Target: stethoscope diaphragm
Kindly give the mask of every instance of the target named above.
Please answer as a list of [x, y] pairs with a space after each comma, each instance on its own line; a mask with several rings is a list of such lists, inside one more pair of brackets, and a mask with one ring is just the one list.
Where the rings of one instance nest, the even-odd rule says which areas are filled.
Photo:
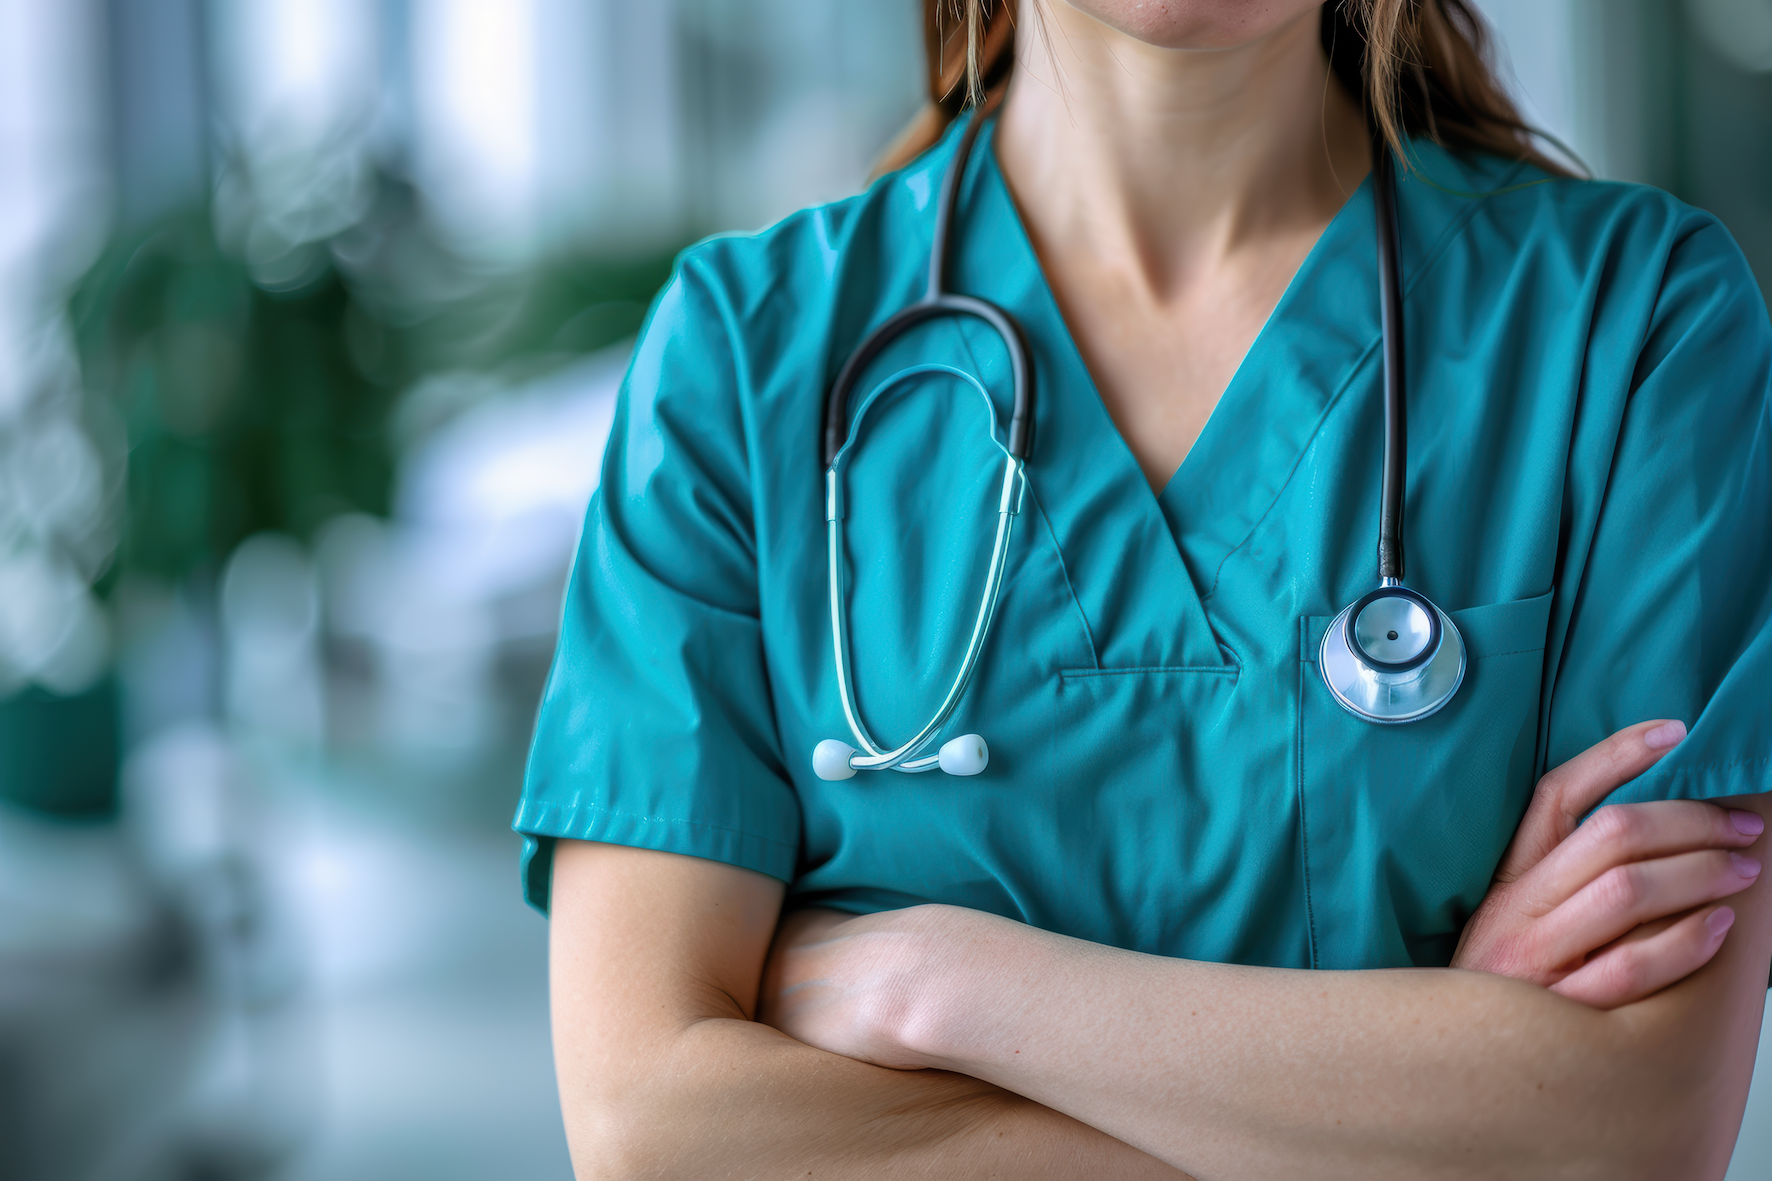
[[1420, 594], [1394, 583], [1382, 586], [1344, 609], [1327, 627], [1319, 647], [1318, 660], [1324, 682], [1339, 704], [1356, 716], [1382, 725], [1419, 721], [1440, 710], [1460, 687], [1466, 670], [1466, 653], [1461, 634], [1448, 616]]

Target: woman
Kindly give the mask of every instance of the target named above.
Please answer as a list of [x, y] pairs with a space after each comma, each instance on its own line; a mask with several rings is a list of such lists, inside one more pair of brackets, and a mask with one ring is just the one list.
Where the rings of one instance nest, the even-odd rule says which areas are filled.
[[[934, 36], [936, 91], [955, 113], [972, 77], [1001, 104], [921, 128], [929, 149], [863, 195], [687, 252], [638, 344], [577, 563], [520, 812], [530, 899], [552, 910], [555, 1024], [563, 1107], [580, 1176], [1720, 1176], [1749, 1080], [1772, 946], [1772, 912], [1753, 847], [1768, 812], [1772, 493], [1767, 409], [1772, 333], [1747, 267], [1716, 221], [1649, 189], [1567, 179], [1537, 160], [1481, 59], [1462, 0], [1370, 0], [1347, 17], [1306, 0], [1026, 0], [1017, 12], [977, 9], [959, 43]], [[1036, 383], [1033, 439], [993, 632], [945, 737], [977, 730], [991, 742], [982, 774], [815, 776], [813, 747], [847, 731], [830, 648], [820, 424], [826, 389], [865, 335], [923, 293], [941, 177], [980, 118], [955, 215], [947, 287], [1000, 305], [1024, 331]], [[1005, 348], [983, 323], [949, 317], [902, 337], [869, 364], [849, 413], [844, 515], [857, 699], [870, 728], [895, 742], [924, 724], [966, 646], [970, 591], [984, 579], [1010, 398]], [[1340, 709], [1316, 667], [1334, 613], [1372, 587], [1383, 396], [1372, 147], [1364, 106], [1394, 155], [1409, 397], [1408, 582], [1446, 609], [1469, 655], [1464, 684], [1432, 718], [1380, 727]]]

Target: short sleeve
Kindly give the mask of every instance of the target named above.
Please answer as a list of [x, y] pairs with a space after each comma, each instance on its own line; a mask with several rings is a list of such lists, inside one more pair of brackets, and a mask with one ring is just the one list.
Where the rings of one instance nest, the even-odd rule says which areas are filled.
[[643, 331], [621, 392], [597, 490], [588, 512], [566, 594], [558, 645], [539, 711], [514, 828], [526, 837], [522, 877], [527, 900], [546, 911], [554, 838], [570, 838], [644, 847], [716, 860], [790, 880], [799, 842], [799, 810], [781, 758], [763, 655], [745, 416], [727, 321], [716, 285], [698, 272], [692, 253], [662, 292]]
[[1548, 706], [1544, 766], [1556, 766], [1622, 726], [1653, 718], [1677, 718], [1688, 724], [1690, 736], [1647, 773], [1613, 793], [1608, 802], [1721, 797], [1772, 791], [1772, 420], [1772, 326], [1755, 281], [1735, 244], [1713, 219], [1694, 219], [1672, 246], [1618, 425], [1599, 510], [1580, 573]]

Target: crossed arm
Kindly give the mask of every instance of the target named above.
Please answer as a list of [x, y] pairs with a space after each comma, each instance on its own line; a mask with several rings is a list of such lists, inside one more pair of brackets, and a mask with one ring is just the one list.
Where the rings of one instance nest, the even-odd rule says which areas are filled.
[[771, 878], [708, 861], [618, 846], [562, 843], [556, 852], [551, 933], [556, 1066], [575, 1170], [580, 1181], [607, 1178], [1030, 1178], [1176, 1178], [1177, 1171], [1085, 1124], [983, 1081], [946, 1072], [889, 1070], [806, 1045], [751, 1019], [784, 888]]
[[[1729, 852], [1753, 842], [1752, 826], [1723, 808], [1691, 803], [1640, 805], [1574, 833], [1574, 817], [1654, 759], [1642, 749], [1645, 726], [1632, 728], [1545, 779], [1483, 909], [1468, 928], [1459, 961], [1483, 971], [1306, 972], [1206, 964], [1117, 951], [956, 908], [933, 907], [851, 920], [806, 915], [791, 919], [761, 982], [783, 895], [779, 882], [710, 862], [620, 847], [563, 843], [556, 860], [553, 921], [555, 1028], [563, 1104], [579, 1177], [1076, 1177], [1449, 1176], [1720, 1176], [1727, 1162], [1751, 1071], [1772, 935], [1772, 901]], [[1731, 803], [1763, 816], [1772, 806], [1756, 797]], [[767, 1017], [797, 1036], [753, 1020], [761, 997]]]

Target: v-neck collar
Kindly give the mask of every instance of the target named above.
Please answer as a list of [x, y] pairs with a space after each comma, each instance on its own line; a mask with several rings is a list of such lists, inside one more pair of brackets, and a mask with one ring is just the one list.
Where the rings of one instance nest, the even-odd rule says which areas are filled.
[[1024, 328], [1036, 376], [1036, 435], [1028, 469], [1031, 488], [1071, 574], [1073, 587], [1103, 668], [1221, 667], [1235, 660], [1221, 645], [1205, 612], [1221, 565], [1270, 508], [1314, 434], [1333, 395], [1370, 347], [1378, 328], [1369, 182], [1363, 181], [1312, 247], [1239, 367], [1188, 456], [1156, 497], [1101, 398], [1058, 306], [995, 159], [993, 125], [982, 129], [962, 197], [958, 241], [951, 277], [956, 289], [994, 300], [1015, 316]]
[[1369, 174], [1336, 212], [1299, 267], [1227, 385], [1199, 437], [1157, 499], [1204, 601], [1212, 598], [1224, 560], [1241, 545], [1276, 500], [1318, 430], [1331, 401], [1371, 351], [1380, 333], [1371, 179]]

